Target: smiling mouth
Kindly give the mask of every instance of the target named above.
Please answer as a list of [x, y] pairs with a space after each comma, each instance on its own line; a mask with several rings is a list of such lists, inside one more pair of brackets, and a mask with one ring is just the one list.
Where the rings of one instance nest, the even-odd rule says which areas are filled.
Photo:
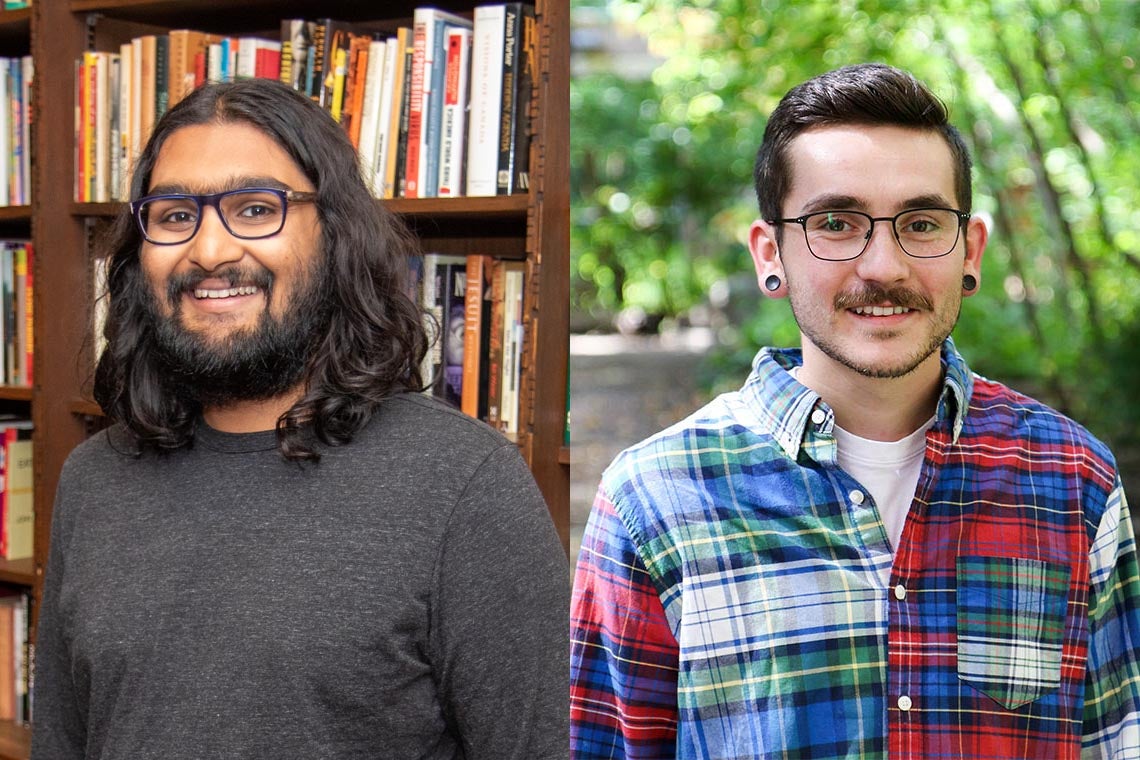
[[193, 289], [192, 294], [197, 299], [219, 299], [243, 296], [253, 295], [261, 291], [257, 286], [249, 285], [221, 289], [199, 288]]
[[860, 306], [851, 308], [851, 311], [858, 315], [879, 317], [895, 315], [907, 313], [914, 311], [910, 308], [901, 306]]

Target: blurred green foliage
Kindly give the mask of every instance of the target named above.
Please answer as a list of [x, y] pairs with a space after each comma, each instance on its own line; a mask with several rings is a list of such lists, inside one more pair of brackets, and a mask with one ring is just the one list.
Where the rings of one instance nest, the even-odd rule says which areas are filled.
[[588, 0], [580, 5], [603, 9], [616, 21], [631, 20], [660, 62], [648, 80], [624, 77], [619, 57], [610, 70], [575, 74], [572, 85], [572, 310], [600, 324], [626, 306], [671, 318], [707, 302], [710, 291], [730, 294], [726, 346], [710, 359], [715, 384], [736, 386], [758, 345], [795, 343], [799, 337], [785, 303], [758, 298], [745, 238], [756, 209], [750, 173], [768, 115], [789, 88], [825, 70], [857, 62], [881, 61], [907, 69], [922, 79], [942, 98], [972, 149], [975, 161], [974, 210], [993, 220], [980, 293], [966, 300], [955, 338], [975, 370], [1029, 392], [1083, 421], [1098, 434], [1128, 453], [1140, 449], [1140, 350], [1140, 75], [1135, 58], [1140, 3], [1122, 0], [644, 0]]

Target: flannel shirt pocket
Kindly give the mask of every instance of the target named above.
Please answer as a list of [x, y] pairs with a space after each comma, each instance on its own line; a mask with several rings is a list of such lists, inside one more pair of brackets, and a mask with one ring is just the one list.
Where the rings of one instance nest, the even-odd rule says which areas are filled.
[[957, 666], [959, 678], [1011, 711], [1059, 688], [1062, 645], [1070, 572], [1064, 565], [1023, 558], [962, 556], [957, 559]]

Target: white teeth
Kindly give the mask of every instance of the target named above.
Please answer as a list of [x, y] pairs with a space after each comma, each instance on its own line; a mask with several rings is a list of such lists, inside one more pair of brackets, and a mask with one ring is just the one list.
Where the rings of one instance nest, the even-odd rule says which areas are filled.
[[873, 306], [868, 306], [864, 307], [857, 307], [852, 310], [857, 314], [877, 316], [885, 316], [906, 313], [912, 310], [908, 308], [900, 306], [889, 307]]
[[193, 295], [199, 299], [216, 299], [239, 296], [240, 295], [252, 295], [258, 292], [257, 286], [242, 286], [225, 289], [207, 289], [201, 288], [193, 290]]

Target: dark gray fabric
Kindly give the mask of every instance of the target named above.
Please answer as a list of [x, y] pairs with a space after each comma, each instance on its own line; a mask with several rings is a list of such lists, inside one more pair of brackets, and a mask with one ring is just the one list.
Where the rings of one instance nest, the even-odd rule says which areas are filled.
[[516, 448], [489, 428], [416, 394], [384, 401], [369, 427], [347, 447], [323, 448], [320, 465], [299, 467], [280, 458], [272, 432], [236, 436], [202, 429], [190, 450], [138, 458], [122, 455], [115, 429], [95, 436], [72, 452], [60, 480], [36, 654], [33, 759], [261, 758], [530, 759], [568, 756], [568, 564], [542, 499]]

